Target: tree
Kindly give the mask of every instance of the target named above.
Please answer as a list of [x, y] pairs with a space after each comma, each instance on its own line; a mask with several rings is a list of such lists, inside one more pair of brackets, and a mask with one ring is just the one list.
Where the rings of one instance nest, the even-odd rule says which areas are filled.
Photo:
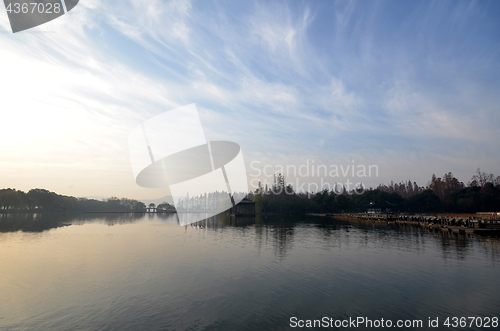
[[163, 202], [159, 204], [158, 203], [157, 210], [168, 211], [175, 211], [175, 207], [166, 202]]
[[476, 174], [472, 176], [471, 181], [468, 186], [477, 186], [481, 187], [485, 185], [487, 183], [493, 183], [495, 182], [495, 178], [493, 174], [489, 174], [489, 175], [483, 172], [482, 173], [479, 167], [476, 171]]
[[431, 189], [427, 189], [422, 192], [411, 197], [409, 202], [409, 206], [412, 211], [427, 212], [435, 212], [440, 211], [442, 206], [441, 202], [439, 198]]
[[146, 205], [143, 203], [139, 201], [135, 201], [133, 209], [133, 211], [140, 212], [142, 212], [146, 211]]
[[252, 199], [253, 202], [255, 202], [255, 207], [256, 213], [261, 213], [266, 212], [266, 202], [265, 198], [261, 195], [255, 195]]
[[40, 189], [39, 188], [30, 190], [27, 194], [27, 198], [28, 196], [32, 208], [38, 209], [42, 209], [46, 210], [54, 208], [56, 201], [57, 194], [49, 191], [45, 189]]
[[26, 208], [25, 199], [25, 193], [11, 188], [0, 190], [0, 207], [5, 210], [17, 209]]

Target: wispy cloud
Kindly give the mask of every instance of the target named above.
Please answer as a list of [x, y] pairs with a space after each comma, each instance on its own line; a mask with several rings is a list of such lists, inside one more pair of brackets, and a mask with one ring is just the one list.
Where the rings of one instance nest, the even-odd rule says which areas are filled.
[[[493, 151], [500, 147], [493, 138], [500, 122], [498, 89], [499, 59], [497, 7], [487, 3], [466, 2], [416, 3], [380, 3], [336, 2], [314, 3], [278, 2], [203, 3], [187, 1], [108, 1], [87, 0], [62, 18], [36, 28], [39, 33], [0, 34], [0, 56], [2, 111], [9, 127], [1, 132], [0, 151], [12, 179], [0, 186], [10, 186], [18, 180], [28, 189], [33, 185], [16, 166], [21, 161], [36, 169], [36, 164], [72, 164], [64, 169], [45, 167], [37, 173], [52, 179], [40, 182], [62, 191], [54, 178], [63, 174], [68, 181], [83, 183], [81, 168], [91, 169], [102, 182], [109, 184], [106, 192], [94, 191], [89, 184], [81, 195], [118, 195], [118, 187], [126, 195], [142, 198], [150, 193], [137, 188], [131, 179], [125, 142], [128, 131], [143, 120], [164, 111], [193, 102], [197, 103], [209, 139], [225, 139], [240, 142], [248, 162], [257, 159], [272, 163], [274, 157], [291, 162], [300, 162], [306, 156], [332, 163], [353, 158], [385, 164], [394, 180], [411, 178], [423, 181], [430, 170], [409, 166], [405, 160], [440, 160], [435, 167], [464, 170], [469, 162], [472, 172], [477, 166], [462, 153], [474, 152], [478, 163], [493, 164], [500, 161]], [[0, 11], [0, 29], [11, 30], [5, 14]], [[43, 141], [33, 150], [33, 140]]]

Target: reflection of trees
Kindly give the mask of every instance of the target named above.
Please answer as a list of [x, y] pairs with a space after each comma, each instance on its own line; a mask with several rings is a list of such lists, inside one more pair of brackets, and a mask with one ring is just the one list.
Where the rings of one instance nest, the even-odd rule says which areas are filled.
[[82, 224], [94, 222], [103, 222], [108, 225], [123, 224], [129, 224], [134, 223], [145, 216], [145, 213], [94, 213], [90, 214], [78, 214], [70, 215], [71, 224], [79, 225]]
[[14, 214], [0, 214], [0, 232], [15, 232], [19, 231], [28, 232], [41, 232], [50, 229], [70, 225], [67, 218], [62, 214], [43, 214], [21, 213], [16, 213]]
[[297, 218], [270, 216], [251, 216], [239, 217], [230, 216], [227, 211], [201, 221], [190, 224], [189, 227], [193, 227], [208, 230], [218, 231], [223, 228], [231, 228], [237, 231], [244, 231], [251, 226], [253, 231], [255, 229], [257, 246], [262, 248], [262, 245], [272, 244], [275, 250], [275, 254], [281, 258], [284, 258], [293, 241], [294, 229], [297, 222]]
[[[432, 229], [417, 227], [407, 224], [400, 224], [386, 225], [388, 224], [352, 220], [354, 221], [338, 221], [338, 224], [351, 224], [358, 232], [358, 245], [368, 247], [368, 244], [374, 245], [379, 248], [384, 248], [395, 249], [405, 251], [414, 251], [419, 252], [432, 247], [442, 252], [444, 258], [454, 258], [465, 259], [473, 253], [471, 250], [474, 246], [474, 242], [481, 241], [488, 253], [493, 258], [498, 258], [500, 245], [499, 240], [495, 238], [484, 237], [477, 235], [465, 235], [456, 233], [452, 233], [438, 229]], [[338, 236], [339, 244], [349, 244], [344, 235]], [[365, 235], [365, 241], [361, 240], [363, 232]]]
[[98, 213], [86, 214], [49, 213], [48, 213], [10, 213], [6, 214], [0, 214], [0, 232], [15, 232], [19, 231], [28, 232], [40, 232], [54, 228], [71, 225], [81, 225], [85, 223], [102, 222], [109, 225], [119, 224], [134, 223], [145, 215], [142, 213], [110, 213], [102, 214]]
[[485, 254], [487, 256], [491, 257], [492, 260], [498, 260], [500, 257], [500, 239], [498, 238], [480, 237], [479, 239], [481, 243], [481, 246], [482, 250]]
[[254, 223], [249, 224], [254, 220], [247, 220], [246, 224], [234, 222], [234, 217], [231, 217], [228, 211], [224, 212], [219, 214], [205, 219], [200, 221], [189, 224], [190, 227], [210, 229], [216, 231], [222, 228], [226, 227], [230, 227], [250, 225]]
[[287, 251], [293, 247], [293, 240], [295, 225], [293, 221], [289, 220], [285, 221], [284, 217], [281, 222], [276, 224], [272, 227], [270, 227], [270, 231], [269, 233], [272, 237], [274, 246], [275, 254], [282, 261], [286, 256]]
[[235, 217], [230, 215], [229, 210], [203, 220], [196, 222], [190, 224], [191, 227], [204, 227], [202, 228], [217, 230], [221, 228], [228, 227], [244, 227], [251, 226], [253, 227], [256, 222], [256, 216], [239, 216]]
[[436, 233], [440, 240], [440, 245], [442, 249], [443, 255], [444, 257], [448, 257], [452, 251], [459, 259], [465, 259], [469, 253], [468, 250], [472, 245], [472, 241], [470, 236], [466, 236], [449, 232], [440, 231]]
[[[251, 217], [235, 217], [226, 212], [189, 225], [185, 229], [196, 227], [205, 231], [219, 231], [225, 228], [233, 232], [235, 238], [255, 238], [254, 246], [260, 251], [264, 248], [271, 249], [279, 260], [283, 260], [294, 246], [305, 244], [313, 244], [328, 250], [332, 248], [356, 244], [360, 248], [394, 249], [404, 251], [414, 251], [419, 252], [431, 248], [441, 252], [445, 258], [454, 258], [465, 259], [474, 253], [470, 250], [479, 242], [485, 255], [496, 260], [500, 258], [500, 240], [496, 238], [457, 234], [420, 228], [407, 225], [391, 225], [362, 222], [350, 222], [331, 218], [305, 217], [263, 216]], [[146, 213], [84, 213], [80, 214], [62, 213], [8, 213], [0, 215], [0, 232], [40, 232], [50, 229], [71, 225], [81, 225], [87, 223], [103, 223], [109, 225], [133, 223], [144, 219]], [[146, 215], [162, 222], [177, 221], [176, 214], [167, 213], [151, 214]]]
[[168, 212], [166, 213], [156, 213], [155, 216], [157, 219], [164, 220], [171, 220], [174, 216], [177, 220], [177, 217], [175, 213], [172, 213]]

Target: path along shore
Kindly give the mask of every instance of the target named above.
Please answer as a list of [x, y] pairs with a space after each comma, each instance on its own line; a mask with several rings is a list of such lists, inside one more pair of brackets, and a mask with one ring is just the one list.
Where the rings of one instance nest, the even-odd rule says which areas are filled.
[[451, 216], [408, 215], [404, 214], [379, 214], [357, 213], [311, 213], [310, 216], [330, 217], [346, 221], [353, 221], [372, 222], [386, 224], [400, 224], [426, 228], [454, 233], [463, 234], [493, 235], [500, 236], [500, 221], [497, 219], [493, 220], [484, 215], [476, 215], [467, 217]]

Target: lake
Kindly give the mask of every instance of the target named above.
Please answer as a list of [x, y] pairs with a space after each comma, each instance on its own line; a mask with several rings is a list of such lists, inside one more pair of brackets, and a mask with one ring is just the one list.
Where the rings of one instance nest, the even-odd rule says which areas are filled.
[[[491, 330], [500, 328], [492, 319], [500, 316], [500, 240], [496, 238], [435, 232], [419, 228], [343, 222], [330, 218], [268, 216], [236, 219], [223, 216], [185, 226], [179, 225], [175, 214], [41, 214], [0, 215], [0, 330], [279, 330], [298, 329], [317, 320], [332, 327], [344, 325], [343, 329], [355, 329], [348, 319], [374, 324], [391, 321], [393, 329], [399, 320], [405, 323], [422, 320], [422, 328], [417, 323], [406, 329], [429, 329], [429, 318], [438, 323], [438, 329], [480, 329], [473, 323], [489, 323]], [[466, 327], [453, 327], [453, 317], [478, 317], [466, 321]], [[449, 316], [450, 328], [443, 325]], [[365, 328], [371, 324], [359, 324], [357, 328]]]

